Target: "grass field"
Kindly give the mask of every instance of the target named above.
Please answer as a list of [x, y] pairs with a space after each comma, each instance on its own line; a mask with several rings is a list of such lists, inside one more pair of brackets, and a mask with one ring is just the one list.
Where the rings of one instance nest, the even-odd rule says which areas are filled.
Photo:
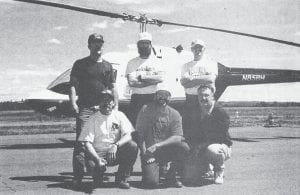
[[[67, 133], [74, 132], [75, 124], [75, 118], [58, 118], [42, 115], [31, 110], [24, 110], [22, 111], [0, 111], [0, 135], [9, 135], [32, 134], [59, 133]], [[231, 127], [254, 126], [262, 126], [264, 125], [269, 113], [274, 113], [275, 121], [279, 122], [283, 126], [296, 127], [300, 126], [300, 107], [226, 107], [226, 109], [231, 118]]]

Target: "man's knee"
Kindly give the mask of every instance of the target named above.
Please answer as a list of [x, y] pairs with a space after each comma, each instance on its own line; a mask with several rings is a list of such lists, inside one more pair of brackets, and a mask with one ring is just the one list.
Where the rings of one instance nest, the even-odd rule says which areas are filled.
[[120, 148], [122, 148], [123, 146], [124, 150], [132, 152], [137, 152], [138, 150], [138, 148], [137, 143], [131, 140], [132, 141], [130, 141]]
[[208, 146], [206, 152], [206, 156], [209, 160], [210, 161], [214, 161], [211, 163], [223, 164], [224, 160], [225, 162], [226, 156], [222, 148], [222, 145], [220, 144], [212, 144]]
[[119, 160], [120, 162], [118, 163], [128, 163], [126, 162], [134, 163], [137, 157], [138, 152], [138, 148], [137, 144], [133, 141], [130, 141], [124, 145], [120, 147], [120, 151], [117, 154], [117, 158], [121, 159]]
[[184, 141], [181, 142], [173, 148], [175, 152], [175, 153], [179, 154], [176, 156], [179, 156], [181, 158], [186, 158], [188, 155], [190, 151], [190, 148], [188, 144]]

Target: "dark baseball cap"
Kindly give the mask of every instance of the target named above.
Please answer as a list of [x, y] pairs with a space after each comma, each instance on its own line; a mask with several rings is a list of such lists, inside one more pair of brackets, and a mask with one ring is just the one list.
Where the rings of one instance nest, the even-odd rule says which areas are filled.
[[97, 33], [94, 33], [90, 35], [88, 39], [88, 44], [90, 44], [91, 42], [98, 41], [102, 41], [100, 42], [104, 43], [104, 40], [102, 35]]

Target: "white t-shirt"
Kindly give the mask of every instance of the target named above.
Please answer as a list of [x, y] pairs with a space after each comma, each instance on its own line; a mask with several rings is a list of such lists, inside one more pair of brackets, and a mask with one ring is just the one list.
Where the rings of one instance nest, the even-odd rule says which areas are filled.
[[[182, 77], [191, 76], [198, 77], [196, 76], [207, 75], [213, 75], [217, 76], [218, 74], [218, 65], [216, 61], [214, 61], [207, 56], [205, 55], [203, 55], [201, 59], [198, 61], [194, 61], [194, 60], [187, 63], [182, 66], [181, 75]], [[191, 95], [197, 95], [197, 89], [201, 86], [200, 85], [193, 87], [189, 88], [185, 88], [185, 93]], [[215, 87], [214, 84], [213, 82], [213, 87]]]
[[113, 110], [110, 115], [104, 115], [99, 111], [89, 117], [88, 121], [86, 123], [87, 126], [83, 127], [83, 129], [79, 137], [79, 141], [87, 141], [92, 143], [97, 153], [102, 156], [106, 154], [106, 152], [110, 149], [111, 145], [119, 140], [124, 134], [133, 132], [134, 130], [133, 126], [123, 112]]
[[[157, 75], [158, 73], [163, 74], [165, 74], [165, 70], [162, 65], [161, 60], [155, 57], [156, 56], [151, 55], [148, 59], [144, 59], [139, 57], [134, 58], [128, 62], [126, 70], [125, 75], [132, 74], [137, 77], [140, 75]], [[151, 94], [156, 92], [157, 91], [157, 87], [160, 83], [158, 84], [152, 85], [140, 88], [132, 87], [131, 86], [132, 94]]]

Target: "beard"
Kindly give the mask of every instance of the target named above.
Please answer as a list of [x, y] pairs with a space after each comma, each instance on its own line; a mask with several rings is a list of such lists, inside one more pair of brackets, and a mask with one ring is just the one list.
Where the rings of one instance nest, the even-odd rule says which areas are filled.
[[140, 56], [146, 56], [146, 57], [150, 56], [151, 52], [151, 48], [138, 48], [138, 53], [139, 51]]

